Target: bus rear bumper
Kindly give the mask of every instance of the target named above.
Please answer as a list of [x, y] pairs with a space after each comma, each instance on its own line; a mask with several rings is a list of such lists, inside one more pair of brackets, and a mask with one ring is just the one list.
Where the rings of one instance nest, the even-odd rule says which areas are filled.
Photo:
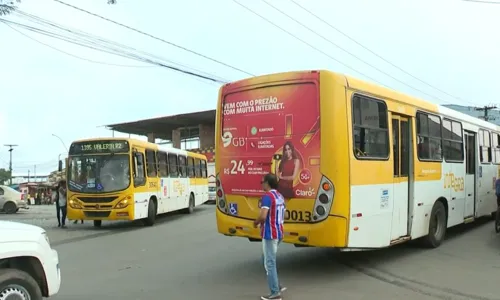
[[[297, 245], [298, 246], [329, 247], [342, 248], [346, 247], [347, 239], [347, 219], [336, 216], [330, 216], [322, 222], [316, 223], [285, 223], [284, 228], [285, 234], [283, 242]], [[217, 221], [218, 232], [225, 235], [230, 236], [245, 237], [251, 240], [260, 240], [260, 228], [253, 228], [253, 221], [251, 220], [234, 217], [222, 213], [217, 209], [216, 215]]]

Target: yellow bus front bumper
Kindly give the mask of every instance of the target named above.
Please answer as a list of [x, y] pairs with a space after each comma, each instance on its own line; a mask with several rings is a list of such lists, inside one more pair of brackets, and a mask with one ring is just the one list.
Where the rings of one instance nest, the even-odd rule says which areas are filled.
[[134, 220], [133, 210], [129, 208], [120, 209], [104, 210], [75, 209], [68, 209], [67, 219], [72, 220]]

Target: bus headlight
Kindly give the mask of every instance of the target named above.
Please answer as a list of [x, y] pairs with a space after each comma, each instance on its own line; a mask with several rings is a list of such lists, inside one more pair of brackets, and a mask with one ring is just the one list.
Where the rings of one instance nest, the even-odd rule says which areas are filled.
[[73, 200], [69, 200], [69, 206], [74, 209], [82, 209], [82, 207], [78, 201], [71, 199]]
[[115, 209], [122, 209], [128, 207], [130, 203], [130, 197], [128, 197], [124, 199], [119, 202], [115, 205]]

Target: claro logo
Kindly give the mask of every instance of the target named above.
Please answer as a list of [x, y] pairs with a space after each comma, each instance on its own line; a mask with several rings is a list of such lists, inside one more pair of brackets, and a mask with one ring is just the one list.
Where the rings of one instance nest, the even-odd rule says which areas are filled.
[[308, 197], [312, 197], [314, 195], [315, 189], [311, 187], [310, 187], [306, 190], [297, 189], [295, 192], [296, 196]]
[[223, 147], [228, 147], [231, 143], [233, 136], [231, 132], [225, 132], [222, 136]]

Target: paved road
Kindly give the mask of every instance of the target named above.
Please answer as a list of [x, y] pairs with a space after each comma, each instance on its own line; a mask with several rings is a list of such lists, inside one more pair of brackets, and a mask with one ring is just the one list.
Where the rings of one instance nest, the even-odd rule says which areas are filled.
[[[50, 230], [49, 234], [60, 254], [63, 276], [63, 285], [59, 295], [53, 299], [82, 300], [98, 298], [128, 300], [151, 299], [220, 299], [254, 299], [267, 290], [263, 270], [260, 264], [260, 243], [251, 243], [244, 239], [226, 237], [216, 233], [213, 206], [202, 206], [192, 215], [170, 215], [162, 218], [156, 226], [148, 228], [132, 223], [108, 225], [101, 229], [92, 229], [90, 225], [73, 225], [67, 230]], [[289, 287], [285, 299], [403, 299], [407, 300], [446, 299], [454, 300], [469, 299], [481, 300], [500, 299], [500, 293], [497, 287], [500, 276], [500, 237], [494, 233], [492, 223], [481, 222], [471, 226], [465, 226], [452, 230], [446, 243], [437, 249], [427, 250], [409, 244], [380, 251], [337, 254], [328, 249], [301, 248], [285, 245], [280, 249], [279, 268], [281, 279]]]

